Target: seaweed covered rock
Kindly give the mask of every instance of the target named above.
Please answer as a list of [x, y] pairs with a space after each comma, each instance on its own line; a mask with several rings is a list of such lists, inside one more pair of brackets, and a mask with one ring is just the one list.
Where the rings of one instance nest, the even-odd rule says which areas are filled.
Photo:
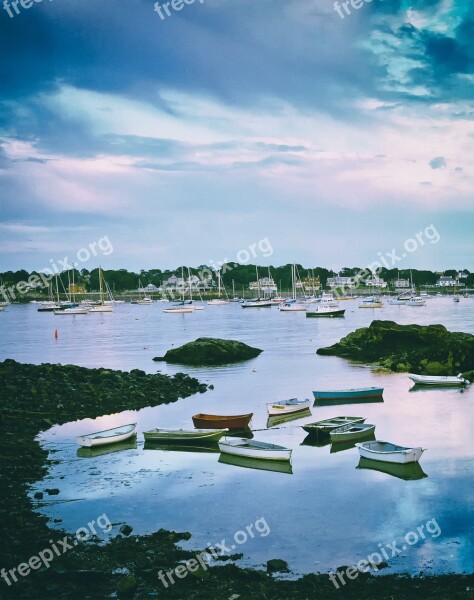
[[330, 347], [318, 348], [317, 355], [332, 355], [379, 365], [396, 372], [412, 372], [428, 375], [454, 375], [474, 369], [474, 335], [449, 331], [442, 325], [400, 325], [392, 321], [382, 321], [376, 320], [368, 327], [358, 329]]
[[254, 358], [260, 354], [262, 350], [249, 346], [243, 342], [213, 338], [203, 337], [183, 345], [175, 349], [168, 350], [164, 357], [156, 357], [152, 360], [191, 365], [216, 365], [244, 361]]

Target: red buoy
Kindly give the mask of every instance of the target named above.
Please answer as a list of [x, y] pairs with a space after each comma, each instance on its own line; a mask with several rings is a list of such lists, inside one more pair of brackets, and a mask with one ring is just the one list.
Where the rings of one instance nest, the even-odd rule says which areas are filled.
[[57, 338], [58, 340], [58, 332], [56, 328], [54, 336], [56, 340]]

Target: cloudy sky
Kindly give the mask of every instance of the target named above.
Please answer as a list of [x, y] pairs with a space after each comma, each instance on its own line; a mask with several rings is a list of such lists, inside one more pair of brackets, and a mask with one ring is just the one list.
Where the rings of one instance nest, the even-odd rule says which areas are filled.
[[239, 252], [267, 237], [274, 253], [260, 264], [283, 264], [294, 260], [309, 266], [339, 267], [368, 264], [396, 248], [398, 256], [406, 241], [433, 224], [441, 239], [435, 244], [428, 240], [398, 263], [400, 267], [437, 269], [464, 267], [474, 270], [473, 102], [474, 62], [474, 18], [470, 0], [373, 0], [341, 18], [329, 0], [197, 0], [161, 19], [151, 0], [38, 0], [29, 8], [0, 10], [0, 269], [42, 269], [107, 235], [115, 250], [106, 257], [96, 257], [84, 266], [91, 269], [100, 261], [105, 268], [173, 268], [183, 263], [192, 265], [235, 259]]

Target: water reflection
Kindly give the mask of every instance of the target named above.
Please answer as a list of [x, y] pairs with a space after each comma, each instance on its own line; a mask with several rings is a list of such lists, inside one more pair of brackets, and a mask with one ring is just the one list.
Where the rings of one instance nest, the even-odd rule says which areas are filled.
[[231, 465], [251, 469], [255, 469], [276, 472], [289, 474], [293, 474], [291, 463], [288, 461], [272, 461], [253, 458], [243, 457], [222, 453], [219, 458], [219, 463]]
[[291, 414], [285, 415], [269, 416], [267, 420], [267, 428], [273, 427], [280, 424], [293, 421], [299, 419], [312, 416], [310, 409], [306, 409], [306, 410]]
[[404, 464], [390, 463], [361, 457], [356, 468], [359, 469], [368, 469], [380, 472], [405, 480], [417, 480], [429, 477], [422, 469], [418, 462]]
[[320, 400], [316, 399], [314, 402], [314, 406], [321, 406], [319, 407], [327, 406], [331, 406], [351, 404], [364, 404], [383, 403], [384, 401], [382, 396], [371, 398], [346, 398], [326, 400]]
[[374, 441], [376, 438], [374, 433], [370, 433], [365, 436], [352, 441], [348, 441], [339, 443], [335, 443], [331, 444], [330, 453], [335, 453], [347, 450], [353, 448], [355, 448], [355, 444], [359, 442], [368, 441]]
[[205, 444], [201, 443], [190, 444], [188, 445], [177, 443], [157, 443], [153, 442], [151, 443], [146, 441], [144, 444], [144, 450], [157, 450], [167, 452], [181, 452], [204, 453], [219, 453], [219, 448], [217, 442], [214, 443], [210, 442]]

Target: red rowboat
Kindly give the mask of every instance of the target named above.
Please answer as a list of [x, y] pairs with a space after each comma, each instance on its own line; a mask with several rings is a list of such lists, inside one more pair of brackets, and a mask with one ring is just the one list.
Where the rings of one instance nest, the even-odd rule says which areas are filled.
[[197, 428], [218, 429], [243, 429], [248, 428], [248, 425], [253, 415], [253, 413], [238, 415], [215, 415], [199, 413], [200, 414], [193, 415], [192, 419], [195, 427]]

